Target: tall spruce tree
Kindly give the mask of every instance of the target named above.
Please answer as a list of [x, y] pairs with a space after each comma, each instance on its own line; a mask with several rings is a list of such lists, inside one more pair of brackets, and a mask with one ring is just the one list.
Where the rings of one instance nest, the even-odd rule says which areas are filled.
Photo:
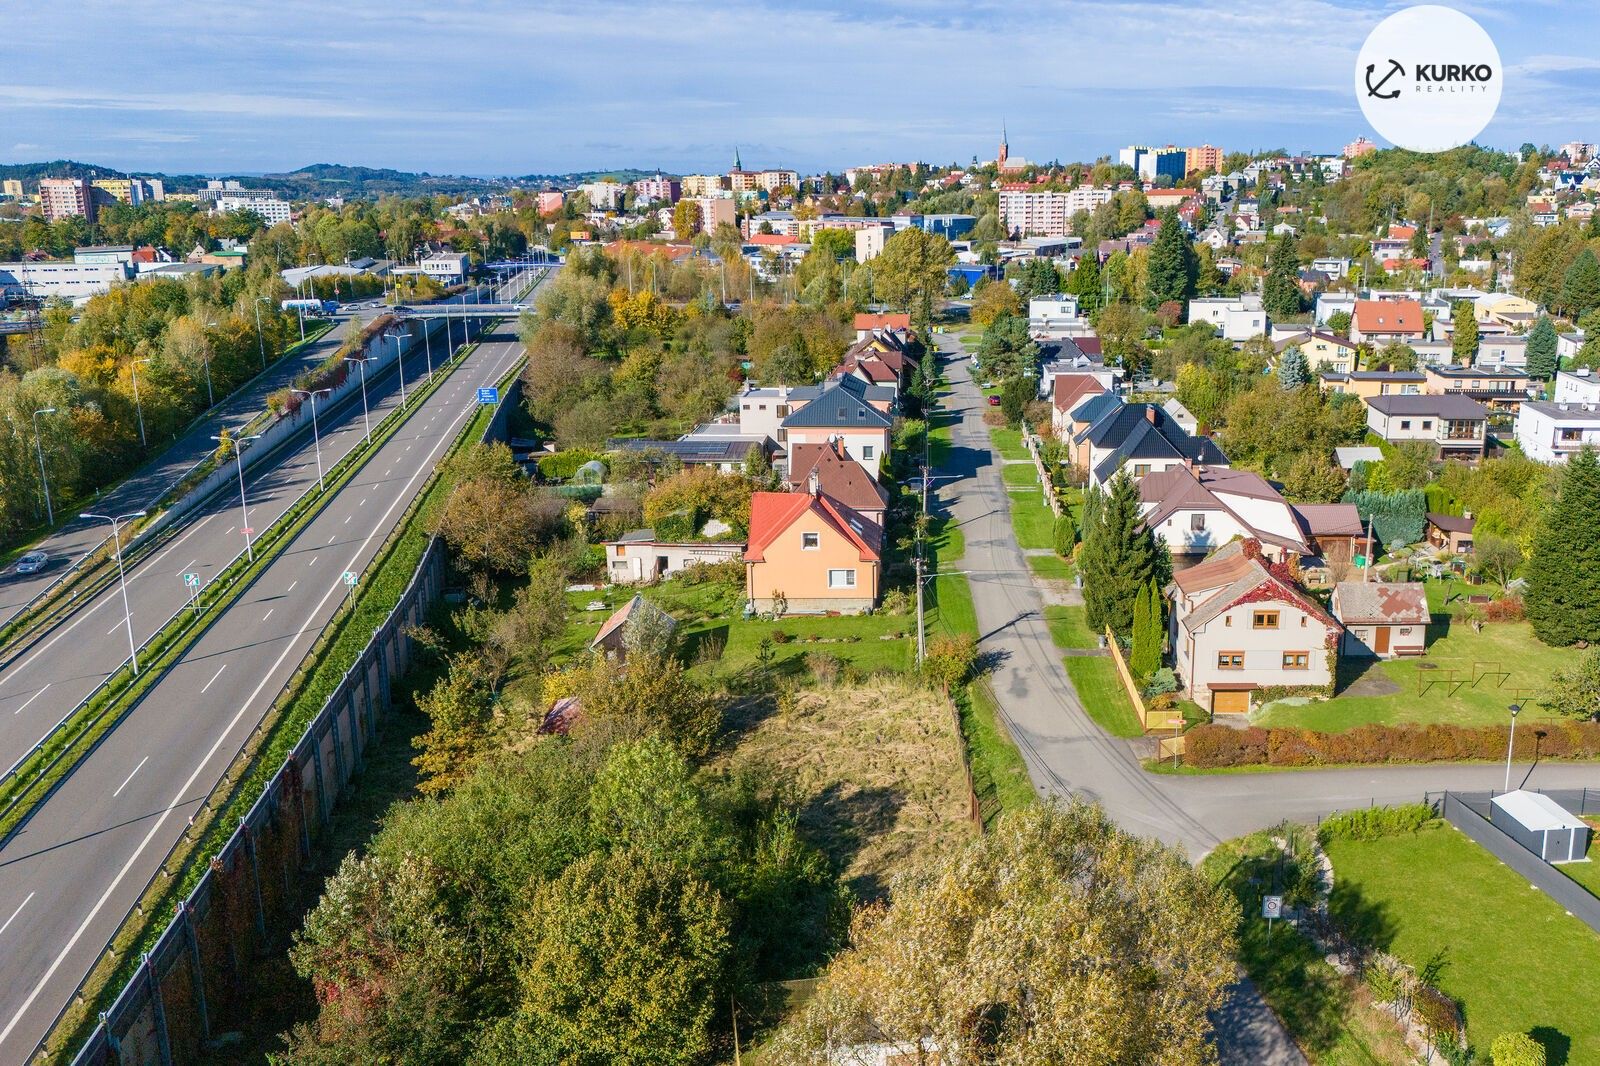
[[1156, 310], [1165, 302], [1174, 301], [1186, 306], [1187, 300], [1193, 294], [1197, 263], [1192, 246], [1174, 210], [1169, 209], [1162, 214], [1161, 227], [1150, 249], [1147, 263], [1145, 305], [1148, 310]]
[[1080, 314], [1086, 314], [1098, 310], [1102, 303], [1103, 296], [1101, 271], [1096, 256], [1092, 254], [1086, 254], [1080, 258], [1078, 264], [1068, 276], [1065, 288], [1067, 293], [1078, 296]]
[[1546, 380], [1553, 378], [1559, 366], [1558, 339], [1554, 326], [1548, 316], [1541, 316], [1528, 335], [1526, 350], [1526, 370], [1530, 377]]
[[1297, 315], [1301, 309], [1301, 292], [1298, 285], [1299, 262], [1296, 241], [1290, 233], [1284, 233], [1272, 249], [1268, 271], [1263, 288], [1263, 307], [1269, 315], [1276, 318]]
[[1593, 450], [1586, 447], [1568, 461], [1558, 496], [1544, 519], [1527, 572], [1526, 613], [1536, 636], [1548, 645], [1565, 646], [1581, 641], [1600, 642], [1600, 461]]
[[1310, 376], [1308, 362], [1302, 349], [1297, 344], [1286, 347], [1280, 358], [1277, 370], [1280, 387], [1286, 390], [1293, 390], [1301, 388], [1309, 382]]
[[1563, 312], [1575, 321], [1596, 308], [1600, 308], [1600, 262], [1588, 247], [1581, 250], [1565, 273], [1560, 292], [1560, 305]]
[[1109, 626], [1119, 637], [1128, 638], [1132, 635], [1134, 610], [1140, 591], [1154, 578], [1162, 578], [1163, 557], [1151, 533], [1141, 527], [1138, 484], [1124, 471], [1119, 471], [1104, 494], [1091, 494], [1093, 504], [1086, 503], [1084, 529], [1084, 549], [1080, 558], [1084, 572], [1086, 620], [1098, 632]]
[[1459, 365], [1470, 365], [1476, 356], [1479, 340], [1479, 332], [1474, 303], [1468, 300], [1456, 301], [1452, 311], [1452, 363]]

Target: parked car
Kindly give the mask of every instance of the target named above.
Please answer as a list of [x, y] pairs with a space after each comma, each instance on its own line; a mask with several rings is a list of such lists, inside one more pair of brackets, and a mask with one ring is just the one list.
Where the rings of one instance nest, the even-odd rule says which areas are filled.
[[15, 569], [18, 574], [33, 574], [45, 568], [49, 561], [48, 553], [38, 550], [25, 553], [19, 560]]
[[992, 395], [987, 398], [989, 406], [1001, 406], [1001, 398], [996, 395]]

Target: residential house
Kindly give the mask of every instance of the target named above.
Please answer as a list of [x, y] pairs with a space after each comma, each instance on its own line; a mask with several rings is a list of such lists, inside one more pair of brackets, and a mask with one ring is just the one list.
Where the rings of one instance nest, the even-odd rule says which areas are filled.
[[1057, 438], [1068, 446], [1070, 462], [1087, 469], [1089, 464], [1090, 446], [1085, 431], [1125, 403], [1115, 392], [1106, 391], [1097, 393], [1091, 393], [1078, 400], [1059, 417], [1053, 415], [1053, 425], [1057, 426]]
[[613, 584], [639, 584], [668, 578], [690, 566], [717, 563], [742, 557], [745, 545], [738, 542], [696, 541], [662, 541], [657, 539], [653, 529], [643, 528], [628, 532], [616, 540], [603, 542], [607, 581]]
[[1225, 545], [1204, 562], [1176, 573], [1166, 592], [1171, 601], [1169, 639], [1184, 695], [1214, 714], [1244, 714], [1250, 712], [1253, 692], [1263, 689], [1330, 688], [1340, 631], [1339, 623], [1298, 586], [1281, 564], [1268, 565], [1255, 542], [1243, 539]]
[[1378, 300], [1364, 299], [1355, 301], [1349, 338], [1357, 343], [1366, 342], [1380, 347], [1391, 342], [1406, 343], [1424, 338], [1425, 333], [1422, 309], [1419, 301], [1410, 299], [1398, 300]]
[[1348, 569], [1367, 537], [1355, 504], [1333, 503], [1329, 504], [1291, 504], [1303, 534], [1312, 547], [1312, 555], [1300, 561], [1301, 573], [1309, 581], [1324, 585]]
[[1479, 297], [1475, 302], [1475, 315], [1481, 327], [1496, 326], [1506, 329], [1526, 329], [1532, 326], [1538, 314], [1538, 305], [1527, 298], [1504, 292], [1495, 292]]
[[1108, 385], [1097, 373], [1057, 373], [1051, 377], [1050, 391], [1052, 395], [1052, 427], [1057, 438], [1066, 441], [1076, 431], [1072, 417], [1074, 410], [1090, 398], [1108, 394]]
[[724, 473], [740, 472], [759, 455], [770, 461], [773, 447], [769, 438], [715, 433], [715, 429], [736, 431], [739, 427], [727, 424], [713, 423], [702, 427], [694, 433], [675, 440], [659, 440], [635, 438], [614, 439], [607, 442], [607, 450], [657, 455], [661, 458], [674, 460], [686, 467], [708, 467]]
[[1289, 554], [1310, 555], [1312, 548], [1304, 536], [1297, 516], [1278, 490], [1258, 474], [1249, 471], [1201, 466], [1174, 465], [1142, 477], [1139, 483], [1142, 524], [1167, 545], [1177, 567], [1195, 563], [1217, 547], [1238, 538], [1258, 541], [1265, 555], [1279, 560]]
[[1175, 421], [1180, 428], [1191, 435], [1197, 435], [1200, 431], [1199, 419], [1184, 405], [1175, 397], [1166, 401], [1162, 405], [1162, 410]]
[[837, 442], [851, 459], [862, 465], [874, 480], [878, 479], [890, 446], [891, 415], [868, 399], [866, 390], [871, 387], [857, 378], [849, 376], [827, 382], [802, 406], [788, 415], [779, 426], [779, 443], [788, 450], [797, 445]]
[[1508, 368], [1477, 366], [1430, 366], [1425, 369], [1426, 378], [1423, 393], [1433, 395], [1457, 395], [1469, 397], [1494, 409], [1515, 410], [1529, 395], [1529, 377], [1524, 371]]
[[1425, 394], [1376, 396], [1367, 400], [1367, 424], [1372, 431], [1391, 443], [1406, 441], [1423, 441], [1434, 445], [1443, 457], [1478, 458], [1484, 454], [1487, 408], [1464, 395]]
[[1309, 369], [1313, 372], [1327, 371], [1346, 374], [1356, 369], [1359, 356], [1357, 346], [1343, 337], [1325, 331], [1305, 331], [1291, 334], [1274, 342], [1274, 348], [1280, 356], [1285, 349], [1292, 346], [1299, 347], [1306, 358]]
[[1330, 605], [1334, 616], [1344, 628], [1341, 648], [1342, 654], [1388, 658], [1422, 655], [1426, 649], [1426, 634], [1430, 618], [1424, 586], [1420, 583], [1390, 583], [1347, 581], [1336, 584]]
[[1428, 543], [1441, 550], [1455, 554], [1470, 554], [1473, 550], [1473, 532], [1476, 522], [1470, 511], [1459, 516], [1432, 512], [1426, 512], [1425, 538]]
[[1119, 376], [1119, 371], [1105, 366], [1098, 352], [1091, 355], [1083, 349], [1089, 338], [1063, 338], [1039, 345], [1041, 361], [1038, 372], [1038, 394], [1040, 398], [1050, 398], [1054, 395], [1055, 379], [1062, 375], [1089, 374], [1095, 376], [1107, 390], [1114, 388]]
[[1527, 364], [1527, 336], [1506, 334], [1485, 336], [1481, 337], [1473, 363], [1478, 366], [1496, 366], [1517, 369], [1525, 369]]
[[879, 593], [881, 530], [857, 512], [819, 492], [759, 492], [752, 494], [749, 542], [744, 555], [747, 577], [747, 597], [754, 610], [768, 612], [781, 598], [783, 608], [790, 613], [859, 612], [875, 607]]
[[1147, 403], [1119, 405], [1074, 438], [1076, 443], [1087, 444], [1086, 464], [1093, 486], [1103, 485], [1125, 466], [1133, 477], [1138, 478], [1178, 465], [1228, 466], [1228, 460], [1216, 443], [1209, 438], [1192, 436], [1159, 406]]
[[1342, 373], [1324, 371], [1319, 375], [1323, 391], [1344, 393], [1358, 396], [1365, 401], [1377, 396], [1421, 394], [1427, 379], [1424, 371], [1406, 371], [1381, 369]]
[[1584, 403], [1600, 404], [1600, 376], [1588, 367], [1584, 367], [1571, 371], [1560, 371], [1556, 374], [1553, 401], [1559, 403], [1580, 404]]
[[1188, 323], [1205, 322], [1217, 330], [1223, 338], [1232, 341], [1243, 341], [1268, 332], [1269, 321], [1258, 293], [1247, 293], [1236, 297], [1191, 299], [1188, 306]]
[[1600, 402], [1563, 402], [1529, 401], [1522, 404], [1515, 422], [1514, 435], [1524, 454], [1541, 462], [1564, 463], [1573, 454], [1585, 446], [1600, 449]]
[[791, 492], [804, 491], [817, 492], [853, 510], [881, 529], [885, 528], [889, 498], [888, 493], [878, 481], [869, 477], [861, 465], [851, 460], [837, 440], [820, 444], [798, 444], [790, 449], [784, 478], [786, 489]]

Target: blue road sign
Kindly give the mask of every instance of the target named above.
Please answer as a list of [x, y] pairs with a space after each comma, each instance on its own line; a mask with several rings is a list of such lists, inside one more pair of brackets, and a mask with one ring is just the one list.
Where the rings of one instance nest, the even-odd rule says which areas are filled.
[[477, 400], [478, 404], [491, 405], [495, 405], [499, 403], [499, 392], [497, 387], [481, 387], [476, 390]]
[[184, 584], [189, 587], [197, 587], [199, 584], [199, 575], [195, 573], [185, 573], [183, 576]]

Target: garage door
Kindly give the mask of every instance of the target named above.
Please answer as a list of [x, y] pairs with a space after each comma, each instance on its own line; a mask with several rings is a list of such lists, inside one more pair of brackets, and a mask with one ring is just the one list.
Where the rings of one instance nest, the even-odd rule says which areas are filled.
[[1218, 691], [1213, 693], [1213, 713], [1221, 714], [1225, 713], [1246, 714], [1250, 711], [1250, 692], [1242, 691]]

